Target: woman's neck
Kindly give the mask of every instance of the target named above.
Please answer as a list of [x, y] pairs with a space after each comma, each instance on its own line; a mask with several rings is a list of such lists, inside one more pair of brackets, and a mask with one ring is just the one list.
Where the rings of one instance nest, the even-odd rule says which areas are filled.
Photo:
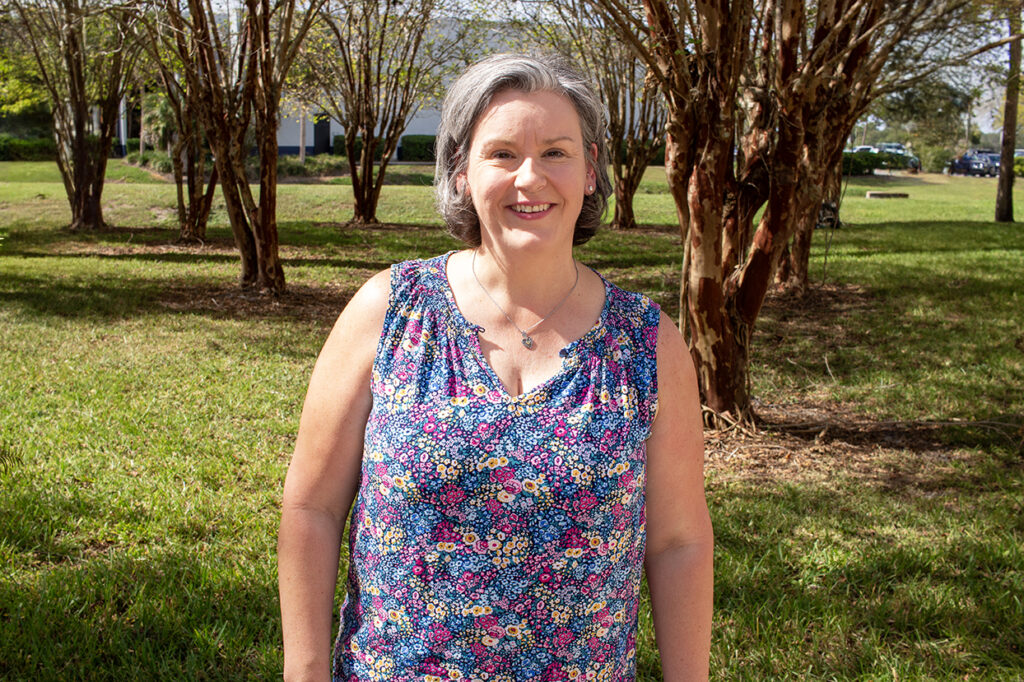
[[547, 313], [546, 308], [565, 295], [577, 277], [571, 248], [532, 249], [528, 252], [490, 247], [484, 244], [476, 249], [473, 274], [482, 286], [499, 301], [522, 308], [535, 309], [541, 316]]

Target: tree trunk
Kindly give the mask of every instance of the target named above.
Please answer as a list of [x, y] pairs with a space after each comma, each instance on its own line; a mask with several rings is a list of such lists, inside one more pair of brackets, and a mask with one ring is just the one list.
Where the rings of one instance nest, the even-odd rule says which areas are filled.
[[278, 148], [276, 132], [276, 110], [271, 109], [266, 115], [259, 138], [260, 170], [260, 189], [258, 217], [252, 226], [257, 258], [257, 288], [276, 294], [282, 293], [286, 287], [283, 270], [279, 256], [279, 244], [276, 217], [276, 201]]
[[374, 188], [375, 183], [374, 152], [377, 142], [377, 138], [363, 133], [361, 150], [356, 155], [356, 136], [354, 130], [352, 135], [346, 134], [346, 151], [349, 161], [350, 173], [352, 181], [353, 203], [353, 217], [349, 223], [354, 226], [380, 224], [376, 216], [377, 204]]
[[[1000, 165], [995, 214], [995, 221], [1000, 222], [1014, 222], [1012, 189], [1014, 181], [1014, 155], [1016, 143], [1016, 131], [1018, 115], [1018, 103], [1020, 88], [1021, 56], [1021, 40], [1013, 40], [1009, 47], [1009, 74], [1006, 87]], [[1008, 15], [1010, 35], [1020, 34], [1021, 28], [1021, 8], [1017, 6], [1010, 8]]]
[[633, 154], [627, 153], [627, 158], [620, 168], [618, 164], [615, 165], [615, 206], [612, 225], [615, 229], [627, 230], [636, 228], [637, 224], [633, 204], [634, 197], [648, 163], [646, 156], [642, 151], [634, 150]]

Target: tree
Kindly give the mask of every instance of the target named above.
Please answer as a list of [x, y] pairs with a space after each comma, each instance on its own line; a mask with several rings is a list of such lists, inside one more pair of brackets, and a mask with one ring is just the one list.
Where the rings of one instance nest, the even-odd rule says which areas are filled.
[[[187, 92], [194, 93], [198, 103], [198, 118], [213, 156], [236, 246], [241, 256], [241, 286], [277, 294], [285, 289], [285, 281], [278, 250], [278, 235], [276, 217], [277, 175], [277, 135], [282, 87], [303, 40], [325, 0], [310, 0], [300, 10], [295, 0], [248, 0], [236, 11], [223, 14], [214, 10], [213, 4], [199, 0], [160, 0], [158, 19], [166, 21], [165, 31]], [[251, 125], [259, 160], [259, 198], [252, 196], [244, 163], [252, 147], [248, 137]]]
[[[1018, 38], [1009, 43], [1009, 66], [1006, 85], [999, 177], [995, 214], [995, 221], [1000, 222], [1013, 222], [1013, 203], [1012, 190], [1014, 179], [1014, 164], [1021, 68], [1021, 40]], [[1022, 4], [1014, 2], [1007, 9], [1006, 15], [1010, 36], [1020, 36]]]
[[607, 104], [608, 122], [607, 144], [610, 150], [615, 192], [615, 206], [612, 225], [620, 230], [636, 228], [633, 199], [645, 172], [664, 142], [665, 110], [662, 95], [653, 81], [647, 77], [647, 69], [630, 48], [605, 26], [583, 0], [567, 0], [547, 3], [533, 7], [526, 2], [527, 20], [517, 23], [517, 28], [536, 35], [540, 42], [582, 66], [596, 84], [599, 96]]
[[145, 29], [140, 37], [149, 58], [145, 61], [157, 74], [151, 81], [159, 84], [160, 91], [139, 97], [142, 104], [143, 133], [140, 137], [140, 147], [145, 144], [146, 131], [154, 128], [148, 122], [155, 118], [165, 127], [173, 127], [168, 152], [171, 159], [176, 188], [176, 200], [180, 242], [205, 241], [207, 223], [218, 178], [216, 167], [207, 172], [207, 147], [200, 120], [202, 106], [198, 91], [191, 87], [176, 56], [177, 37], [170, 33], [168, 25], [147, 14], [142, 22]]
[[[858, 117], [885, 88], [875, 88], [882, 69], [896, 55], [912, 55], [946, 48], [935, 40], [944, 21], [971, 4], [966, 0], [912, 0], [896, 3], [880, 0], [740, 0], [696, 3], [644, 0], [642, 18], [621, 0], [592, 0], [604, 18], [647, 64], [666, 97], [668, 109], [666, 171], [679, 216], [684, 248], [680, 325], [687, 327], [703, 398], [712, 424], [730, 423], [750, 416], [748, 373], [750, 339], [766, 293], [783, 259], [798, 282], [805, 282], [810, 239], [823, 191], [836, 182], [842, 148]], [[765, 208], [755, 228], [753, 218], [761, 206]], [[786, 247], [795, 234], [791, 257]]]
[[453, 69], [475, 42], [470, 37], [471, 24], [468, 20], [443, 18], [441, 0], [333, 0], [321, 12], [326, 31], [317, 35], [316, 44], [307, 45], [305, 67], [319, 85], [321, 96], [318, 103], [344, 129], [344, 143], [352, 180], [354, 214], [351, 223], [357, 225], [378, 223], [377, 207], [388, 163], [408, 122], [421, 106], [436, 97], [446, 69]]
[[53, 132], [57, 149], [57, 161], [72, 213], [71, 230], [93, 230], [105, 227], [101, 202], [107, 160], [116, 131], [119, 105], [139, 50], [134, 39], [135, 20], [129, 5], [95, 0], [13, 0], [18, 28], [14, 34], [24, 52], [30, 54], [38, 70], [38, 76], [49, 98], [53, 119]]
[[[683, 278], [680, 298], [681, 324], [690, 328], [690, 350], [695, 362], [704, 404], [710, 408], [709, 419], [715, 424], [746, 418], [750, 403], [747, 387], [749, 335], [768, 282], [758, 292], [753, 278], [742, 279], [723, 271], [723, 247], [731, 236], [724, 231], [725, 193], [732, 171], [732, 149], [736, 131], [737, 93], [750, 48], [750, 26], [753, 13], [752, 0], [723, 0], [712, 3], [671, 3], [667, 0], [643, 0], [643, 18], [621, 0], [595, 0], [604, 20], [633, 48], [663, 92], [667, 102], [666, 171], [670, 191], [676, 204], [684, 247]], [[757, 263], [746, 266], [746, 272], [770, 271], [773, 245], [772, 235], [762, 234], [751, 251]]]

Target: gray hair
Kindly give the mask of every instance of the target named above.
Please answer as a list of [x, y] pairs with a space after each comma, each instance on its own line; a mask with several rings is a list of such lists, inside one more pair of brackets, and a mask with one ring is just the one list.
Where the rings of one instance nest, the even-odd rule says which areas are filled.
[[444, 100], [436, 144], [435, 192], [438, 209], [451, 233], [473, 247], [481, 243], [480, 221], [468, 192], [460, 191], [457, 180], [467, 169], [473, 130], [479, 117], [498, 93], [513, 90], [527, 92], [552, 92], [568, 97], [578, 114], [585, 151], [596, 145], [598, 150], [596, 166], [589, 152], [585, 154], [587, 164], [595, 171], [596, 191], [584, 196], [583, 205], [575, 226], [573, 241], [575, 246], [589, 241], [603, 221], [612, 187], [607, 171], [608, 161], [604, 107], [595, 92], [580, 73], [561, 58], [550, 56], [535, 57], [513, 54], [497, 54], [480, 61], [468, 68], [451, 86]]

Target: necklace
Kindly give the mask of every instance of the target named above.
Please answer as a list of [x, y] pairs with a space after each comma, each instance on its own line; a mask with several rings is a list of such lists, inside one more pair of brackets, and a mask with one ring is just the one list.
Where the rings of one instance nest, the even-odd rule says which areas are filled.
[[475, 263], [477, 252], [474, 248], [471, 264], [471, 270], [474, 278], [477, 284], [486, 296], [521, 335], [521, 341], [524, 347], [528, 349], [532, 349], [535, 343], [533, 338], [529, 334], [544, 322], [555, 314], [569, 298], [574, 291], [579, 281], [579, 275], [578, 266], [573, 259], [575, 271], [575, 280], [573, 285], [568, 292], [547, 315], [525, 330], [519, 327], [509, 315], [491, 295], [479, 279], [475, 271]]

